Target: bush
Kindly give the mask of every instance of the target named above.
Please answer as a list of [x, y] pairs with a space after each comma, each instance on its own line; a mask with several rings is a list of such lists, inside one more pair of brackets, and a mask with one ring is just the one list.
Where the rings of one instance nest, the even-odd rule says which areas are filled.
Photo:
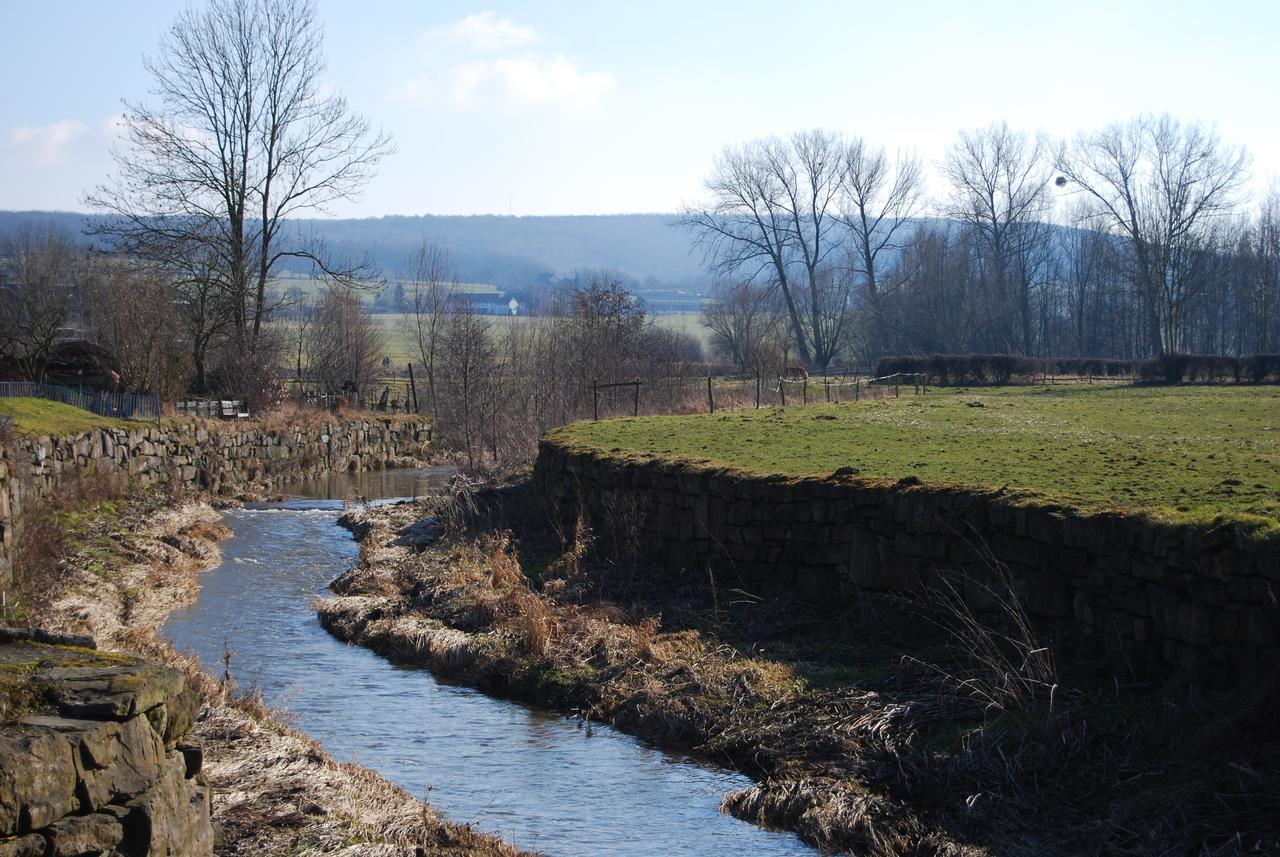
[[1155, 384], [1203, 383], [1264, 383], [1270, 380], [1280, 380], [1280, 355], [1252, 355], [1245, 357], [1214, 355], [1169, 354], [1139, 362], [1136, 377], [1140, 382]]
[[1030, 382], [1043, 371], [1041, 362], [1033, 358], [1004, 354], [937, 354], [924, 356], [897, 356], [882, 358], [877, 365], [876, 375], [882, 376], [900, 373], [926, 375], [937, 385], [998, 385], [1016, 382]]
[[1241, 357], [1217, 355], [1170, 354], [1143, 360], [1130, 360], [1090, 357], [1068, 357], [1034, 358], [1004, 354], [934, 354], [914, 356], [893, 356], [882, 358], [875, 369], [878, 376], [897, 374], [925, 374], [934, 385], [996, 385], [1032, 383], [1044, 375], [1067, 377], [1120, 379], [1131, 378], [1146, 384], [1212, 383], [1253, 383], [1280, 382], [1280, 354], [1258, 354]]

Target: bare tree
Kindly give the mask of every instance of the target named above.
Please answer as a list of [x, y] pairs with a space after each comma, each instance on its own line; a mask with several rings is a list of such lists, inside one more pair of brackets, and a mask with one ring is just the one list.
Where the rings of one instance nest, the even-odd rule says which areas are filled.
[[1169, 116], [1143, 115], [1127, 122], [1113, 124], [1093, 134], [1084, 134], [1059, 149], [1055, 163], [1063, 178], [1099, 203], [1098, 226], [1125, 239], [1130, 255], [1129, 276], [1142, 295], [1150, 350], [1160, 354], [1180, 351], [1183, 346], [1185, 312], [1207, 281], [1205, 274], [1215, 239], [1215, 222], [1237, 210], [1250, 159], [1243, 147], [1226, 147], [1211, 126], [1181, 122]]
[[496, 363], [496, 355], [488, 320], [476, 311], [471, 301], [465, 297], [453, 302], [445, 321], [443, 333], [444, 359], [441, 366], [442, 408], [445, 417], [446, 433], [466, 453], [470, 470], [475, 468], [483, 450], [481, 439], [486, 416], [492, 413]]
[[450, 255], [443, 246], [424, 238], [410, 263], [408, 274], [409, 283], [406, 295], [410, 311], [404, 322], [415, 342], [426, 378], [430, 408], [433, 420], [438, 418], [438, 376], [446, 321], [458, 294], [458, 289]]
[[158, 57], [147, 62], [155, 103], [125, 102], [125, 147], [116, 154], [116, 180], [90, 194], [88, 203], [112, 216], [99, 220], [95, 230], [129, 254], [182, 270], [193, 255], [203, 268], [197, 280], [229, 311], [238, 348], [250, 354], [256, 350], [272, 307], [267, 283], [282, 261], [304, 259], [335, 281], [351, 283], [368, 273], [363, 265], [335, 263], [321, 246], [288, 228], [287, 220], [357, 196], [380, 160], [392, 150], [389, 140], [348, 109], [345, 98], [322, 85], [326, 65], [314, 0], [211, 0], [207, 5], [183, 10], [162, 40]]
[[711, 266], [720, 276], [766, 282], [778, 288], [785, 305], [798, 352], [806, 363], [824, 369], [838, 352], [845, 325], [821, 314], [832, 305], [829, 294], [835, 257], [841, 242], [834, 232], [838, 226], [836, 201], [842, 169], [842, 142], [833, 134], [818, 130], [796, 133], [786, 140], [771, 138], [723, 150], [706, 185], [711, 200], [703, 207], [684, 209], [678, 221], [693, 231]]
[[1274, 352], [1280, 344], [1280, 193], [1274, 185], [1263, 198], [1248, 240], [1246, 251], [1250, 261], [1248, 287], [1250, 299], [1249, 323], [1254, 333], [1249, 338], [1251, 350], [1259, 352]]
[[0, 263], [4, 268], [3, 290], [0, 294], [0, 314], [6, 316], [0, 330], [7, 339], [6, 348], [31, 380], [42, 381], [55, 344], [64, 336], [78, 306], [78, 295], [84, 270], [83, 260], [71, 237], [51, 225], [30, 225], [6, 237], [0, 248]]
[[383, 343], [379, 330], [374, 326], [363, 303], [353, 289], [340, 285], [332, 285], [313, 309], [307, 337], [308, 367], [310, 375], [330, 395], [356, 394], [373, 382], [379, 372]]
[[157, 393], [166, 400], [177, 394], [185, 386], [190, 366], [190, 351], [185, 340], [180, 307], [175, 303], [173, 286], [164, 273], [154, 268], [133, 263], [119, 257], [98, 259], [87, 282], [84, 298], [88, 336], [112, 354], [126, 388], [143, 393]]
[[[877, 340], [882, 339], [884, 319], [880, 278], [880, 268], [885, 255], [900, 252], [912, 221], [922, 213], [924, 206], [924, 178], [920, 160], [914, 155], [899, 155], [891, 162], [884, 149], [856, 137], [848, 143], [844, 151], [840, 187], [841, 218], [850, 232], [855, 275], [862, 278], [865, 298], [871, 312], [871, 335]], [[871, 350], [879, 352], [874, 341]]]
[[746, 282], [720, 281], [712, 285], [710, 300], [703, 306], [702, 321], [712, 332], [713, 347], [741, 369], [769, 375], [781, 369], [779, 340], [786, 341], [785, 316], [774, 291]]
[[951, 147], [942, 166], [954, 189], [949, 213], [974, 230], [981, 240], [984, 278], [993, 291], [990, 308], [994, 337], [991, 344], [999, 350], [1033, 353], [1033, 318], [1030, 298], [1039, 266], [1047, 256], [1048, 231], [1041, 219], [1048, 209], [1048, 188], [1051, 175], [1045, 140], [1012, 130], [1001, 121], [981, 130], [961, 132], [958, 141]]

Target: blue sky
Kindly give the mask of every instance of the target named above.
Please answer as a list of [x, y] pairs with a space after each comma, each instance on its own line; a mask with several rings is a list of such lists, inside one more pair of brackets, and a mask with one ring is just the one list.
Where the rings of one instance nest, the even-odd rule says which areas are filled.
[[[722, 2], [464, 3], [421, 0], [318, 0], [330, 62], [327, 78], [355, 107], [393, 135], [398, 147], [359, 202], [334, 209], [333, 215], [516, 213], [527, 214], [669, 211], [697, 198], [716, 152], [725, 144], [812, 127], [831, 128], [939, 159], [958, 130], [1005, 118], [1012, 126], [1064, 136], [1149, 110], [1215, 122], [1224, 139], [1250, 147], [1258, 188], [1280, 175], [1280, 47], [1280, 3], [1270, 2], [892, 2]], [[141, 63], [180, 6], [151, 0], [116, 3], [0, 0], [4, 21], [0, 62], [0, 208], [82, 209], [81, 195], [107, 174], [120, 98], [145, 96], [148, 82]]]

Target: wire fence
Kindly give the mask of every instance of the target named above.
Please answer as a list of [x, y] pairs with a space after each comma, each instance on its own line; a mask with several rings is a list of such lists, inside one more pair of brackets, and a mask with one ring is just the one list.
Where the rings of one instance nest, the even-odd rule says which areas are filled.
[[[815, 375], [799, 372], [783, 375], [707, 371], [708, 367], [694, 367], [689, 372], [632, 379], [587, 379], [584, 391], [579, 380], [565, 378], [563, 389], [541, 390], [526, 377], [499, 370], [476, 384], [470, 414], [480, 416], [491, 428], [528, 421], [549, 427], [577, 419], [667, 414], [686, 414], [825, 403], [839, 403], [900, 396], [905, 391], [927, 394], [927, 375], [904, 373], [875, 377], [865, 370]], [[408, 373], [394, 372], [352, 389], [335, 392], [314, 381], [291, 379], [286, 383], [289, 399], [302, 405], [331, 410], [343, 406], [384, 413], [434, 413], [431, 391], [420, 371], [416, 379]], [[437, 377], [442, 401], [437, 403], [444, 419], [461, 407], [451, 399], [458, 385]]]
[[900, 397], [905, 390], [918, 396], [929, 393], [928, 378], [925, 374], [901, 373], [876, 377], [861, 373], [834, 375], [809, 375], [802, 373], [769, 377], [759, 374], [712, 374], [627, 381], [592, 382], [592, 417], [596, 419], [645, 414], [715, 412], [828, 403], [858, 402], [862, 400]]
[[84, 390], [34, 382], [0, 382], [0, 398], [36, 398], [59, 402], [88, 411], [101, 416], [129, 420], [159, 421], [161, 408], [160, 398], [157, 394], [115, 393], [103, 390]]

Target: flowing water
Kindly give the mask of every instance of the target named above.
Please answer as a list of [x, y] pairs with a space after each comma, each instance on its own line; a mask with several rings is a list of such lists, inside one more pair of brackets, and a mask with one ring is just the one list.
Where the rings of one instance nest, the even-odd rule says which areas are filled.
[[420, 495], [441, 484], [439, 471], [387, 471], [294, 486], [295, 499], [224, 513], [234, 535], [222, 545], [223, 563], [202, 575], [199, 600], [171, 616], [162, 633], [180, 651], [196, 654], [208, 670], [220, 675], [225, 646], [233, 652], [232, 671], [242, 689], [254, 681], [270, 705], [287, 708], [301, 729], [321, 741], [336, 759], [355, 759], [431, 803], [454, 821], [471, 823], [526, 848], [562, 855], [794, 855], [815, 853], [792, 835], [763, 829], [717, 813], [722, 793], [751, 784], [747, 778], [690, 758], [657, 750], [618, 732], [439, 681], [426, 671], [399, 667], [366, 650], [337, 641], [320, 627], [311, 604], [333, 577], [353, 565], [358, 549], [350, 534], [336, 525], [344, 494], [374, 499]]

